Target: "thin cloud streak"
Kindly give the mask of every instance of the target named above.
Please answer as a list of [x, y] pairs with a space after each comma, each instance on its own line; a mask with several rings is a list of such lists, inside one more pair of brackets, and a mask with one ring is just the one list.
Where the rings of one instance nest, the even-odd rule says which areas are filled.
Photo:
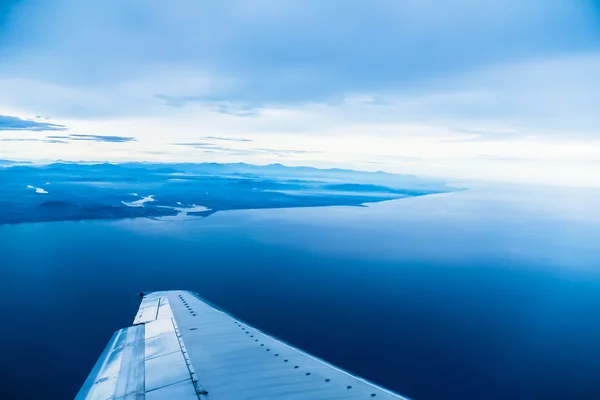
[[54, 144], [61, 143], [68, 143], [67, 141], [54, 139], [46, 139], [26, 138], [0, 138], [0, 142], [12, 142], [16, 143], [21, 142], [37, 142]]
[[209, 143], [201, 142], [184, 142], [180, 143], [172, 143], [172, 145], [179, 146], [185, 146], [200, 149], [204, 152], [217, 153], [219, 152], [231, 155], [238, 155], [242, 156], [255, 155], [271, 155], [279, 157], [287, 157], [300, 154], [313, 154], [320, 153], [319, 151], [301, 150], [280, 149], [264, 148], [255, 148], [245, 149], [224, 147]]
[[206, 136], [202, 138], [204, 139], [213, 140], [225, 141], [242, 142], [252, 142], [255, 140], [244, 138], [238, 138], [224, 137], [210, 136]]
[[63, 131], [67, 129], [64, 125], [54, 124], [46, 122], [41, 122], [33, 120], [25, 119], [13, 116], [0, 115], [0, 131]]
[[98, 142], [119, 143], [124, 143], [136, 141], [136, 139], [132, 137], [118, 136], [101, 135], [79, 134], [70, 134], [68, 139], [75, 141], [94, 141]]

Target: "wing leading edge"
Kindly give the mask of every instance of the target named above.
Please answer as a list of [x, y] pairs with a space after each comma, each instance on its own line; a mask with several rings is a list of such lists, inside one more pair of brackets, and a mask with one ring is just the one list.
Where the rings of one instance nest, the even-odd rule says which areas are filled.
[[209, 304], [194, 293], [186, 291], [163, 291], [145, 295], [132, 326], [115, 332], [78, 394], [75, 400], [139, 400], [191, 400], [204, 399], [227, 400], [254, 399], [309, 399], [313, 400], [354, 399], [408, 399], [344, 371], [258, 330]]

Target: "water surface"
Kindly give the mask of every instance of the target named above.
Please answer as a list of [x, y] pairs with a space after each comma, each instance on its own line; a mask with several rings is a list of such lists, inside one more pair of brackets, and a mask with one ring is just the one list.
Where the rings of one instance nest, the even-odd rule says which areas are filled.
[[600, 393], [600, 213], [597, 209], [599, 191], [485, 187], [463, 192], [420, 197], [375, 204], [365, 208], [337, 207], [222, 212], [201, 220], [178, 221], [132, 220], [43, 223], [0, 226], [0, 254], [2, 301], [0, 399], [66, 399], [73, 398], [114, 330], [131, 324], [139, 302], [135, 292], [170, 289], [190, 289], [242, 319], [335, 364], [417, 400], [450, 399], [599, 399]]

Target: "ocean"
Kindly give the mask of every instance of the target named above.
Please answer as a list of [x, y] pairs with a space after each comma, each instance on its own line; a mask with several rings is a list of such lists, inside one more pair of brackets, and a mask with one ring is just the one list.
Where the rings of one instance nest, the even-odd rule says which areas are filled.
[[600, 400], [600, 190], [479, 185], [467, 191], [411, 198], [357, 207], [327, 207], [219, 212], [207, 218], [188, 221], [162, 221], [143, 219], [40, 223], [0, 226], [0, 287], [2, 294], [0, 393], [1, 399], [73, 399], [115, 329], [131, 325], [139, 303], [139, 291], [189, 289], [243, 320], [332, 363], [416, 400], [458, 399], [462, 400], [539, 399]]

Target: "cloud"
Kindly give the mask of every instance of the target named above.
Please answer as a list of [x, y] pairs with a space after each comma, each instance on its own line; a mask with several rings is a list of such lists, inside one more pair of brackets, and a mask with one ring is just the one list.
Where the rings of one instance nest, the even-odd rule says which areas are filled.
[[[79, 119], [135, 118], [140, 117], [190, 118], [191, 113], [243, 117], [247, 122], [283, 110], [321, 104], [356, 113], [342, 118], [364, 125], [372, 120], [399, 123], [453, 124], [458, 129], [474, 129], [470, 120], [494, 129], [512, 129], [575, 124], [586, 129], [596, 129], [597, 114], [591, 105], [599, 82], [593, 54], [600, 46], [599, 10], [590, 2], [551, 0], [518, 1], [464, 0], [442, 5], [437, 0], [356, 2], [349, 6], [345, 0], [319, 1], [256, 0], [251, 6], [240, 0], [225, 0], [199, 4], [191, 0], [176, 0], [170, 5], [158, 0], [124, 2], [119, 0], [108, 0], [91, 5], [75, 0], [58, 0], [51, 6], [43, 0], [32, 0], [15, 5], [3, 31], [3, 61], [0, 67], [0, 106], [4, 104], [33, 113]], [[314, 124], [319, 121], [292, 121], [280, 131], [289, 132], [294, 124]], [[545, 122], [548, 113], [557, 121]]]
[[122, 143], [136, 141], [136, 139], [132, 137], [118, 136], [99, 135], [79, 134], [69, 134], [69, 140], [78, 141], [94, 141], [101, 142], [118, 143]]
[[178, 143], [172, 143], [172, 145], [181, 146], [186, 146], [198, 148], [222, 149], [226, 149], [227, 148], [220, 147], [212, 143], [204, 142], [182, 142]]
[[204, 152], [211, 153], [219, 152], [231, 155], [247, 156], [258, 155], [265, 155], [281, 157], [288, 157], [294, 155], [314, 153], [320, 153], [317, 151], [284, 149], [261, 148], [234, 148], [219, 146], [210, 143], [200, 142], [183, 142], [181, 143], [172, 143], [172, 145], [181, 146], [185, 146], [200, 149]]
[[48, 140], [43, 140], [44, 143], [59, 144], [63, 144], [68, 143], [68, 142], [64, 140], [50, 139]]
[[462, 129], [453, 129], [454, 132], [462, 136], [461, 138], [447, 139], [442, 140], [442, 142], [455, 143], [483, 142], [492, 141], [504, 141], [527, 136], [525, 133], [517, 131], [513, 129], [507, 129], [503, 130], [499, 129], [495, 130], [475, 129]]
[[412, 162], [420, 162], [425, 161], [427, 160], [421, 157], [407, 156], [401, 156], [379, 155], [375, 155], [372, 157], [381, 161], [376, 161], [370, 160], [371, 162], [376, 163], [380, 163], [384, 161], [394, 161], [407, 162], [405, 161]]
[[198, 102], [202, 102], [203, 98], [196, 97], [192, 96], [171, 96], [164, 94], [155, 94], [154, 97], [159, 100], [162, 100], [168, 106], [176, 108], [181, 108], [185, 106], [190, 103]]
[[22, 119], [18, 117], [2, 115], [0, 115], [0, 131], [60, 131], [68, 129], [65, 126], [61, 125], [44, 122], [35, 121], [35, 120]]
[[155, 98], [163, 101], [166, 106], [177, 108], [181, 108], [194, 103], [207, 106], [209, 110], [216, 113], [242, 117], [247, 117], [259, 115], [259, 107], [247, 104], [225, 103], [219, 103], [209, 97], [204, 96], [175, 96], [163, 94], [155, 94]]
[[[107, 0], [93, 4], [85, 4], [78, 0], [57, 0], [50, 5], [44, 0], [32, 0], [14, 6], [13, 18], [5, 24], [4, 40], [11, 44], [3, 51], [2, 75], [69, 87], [109, 91], [116, 95], [128, 91], [132, 84], [149, 97], [156, 96], [177, 108], [196, 102], [217, 104], [215, 112], [245, 113], [219, 104], [263, 105], [327, 101], [355, 94], [419, 89], [421, 82], [490, 65], [514, 62], [528, 58], [541, 58], [573, 51], [585, 52], [598, 48], [600, 41], [597, 11], [592, 2], [551, 0], [518, 1], [466, 0], [441, 4], [436, 0], [408, 0], [361, 2], [307, 0], [300, 2], [289, 0], [257, 0], [250, 4], [242, 0], [225, 0], [198, 3], [192, 0], [175, 0], [168, 4], [161, 0], [135, 1]], [[140, 104], [133, 101], [114, 104], [113, 113], [120, 113], [122, 106], [134, 111]], [[78, 115], [92, 106], [89, 102], [63, 110]], [[39, 101], [28, 96], [29, 102]]]
[[321, 153], [318, 151], [301, 150], [281, 149], [259, 148], [252, 150], [260, 154], [270, 154], [275, 155], [281, 157], [288, 157], [293, 155], [308, 154], [312, 154]]
[[115, 143], [122, 143], [135, 141], [136, 139], [132, 137], [117, 136], [99, 135], [75, 134], [71, 134], [67, 135], [48, 135], [45, 139], [33, 138], [0, 138], [0, 141], [7, 142], [32, 142], [55, 143], [67, 143], [70, 141], [91, 141]]
[[253, 107], [248, 105], [234, 105], [218, 104], [213, 107], [211, 107], [211, 111], [222, 114], [230, 115], [240, 117], [246, 117], [255, 116], [259, 114], [259, 110], [257, 107]]
[[57, 143], [67, 143], [66, 141], [53, 139], [47, 139], [25, 138], [0, 138], [0, 142], [39, 142], [56, 144]]
[[532, 157], [505, 156], [503, 155], [480, 154], [472, 158], [476, 159], [488, 161], [507, 162], [516, 162], [514, 161], [521, 162], [544, 162], [549, 160]]
[[213, 136], [206, 136], [202, 138], [204, 139], [213, 140], [225, 141], [242, 142], [253, 142], [253, 140], [252, 139], [242, 138], [221, 137]]
[[[561, 172], [561, 176], [583, 175], [597, 182], [600, 177], [594, 171], [584, 174], [580, 171], [593, 163], [600, 145], [600, 50], [599, 6], [594, 1], [534, 0], [458, 0], [450, 3], [437, 0], [375, 0], [371, 1], [323, 0], [225, 0], [217, 1], [105, 0], [101, 2], [27, 0], [16, 4], [1, 16], [0, 113], [11, 115], [53, 115], [73, 132], [93, 132], [97, 135], [49, 136], [45, 139], [71, 143], [67, 146], [47, 146], [43, 143], [3, 143], [2, 152], [17, 158], [50, 158], [130, 160], [193, 160], [226, 161], [267, 162], [272, 158], [287, 157], [286, 161], [331, 166], [356, 162], [382, 162], [381, 168], [417, 174], [454, 174], [458, 177], [509, 175], [513, 178], [552, 181], [554, 173], [529, 159], [552, 160], [556, 172], [564, 159], [573, 165], [583, 159], [587, 165]], [[135, 146], [87, 146], [88, 141], [119, 143], [137, 141]]]

